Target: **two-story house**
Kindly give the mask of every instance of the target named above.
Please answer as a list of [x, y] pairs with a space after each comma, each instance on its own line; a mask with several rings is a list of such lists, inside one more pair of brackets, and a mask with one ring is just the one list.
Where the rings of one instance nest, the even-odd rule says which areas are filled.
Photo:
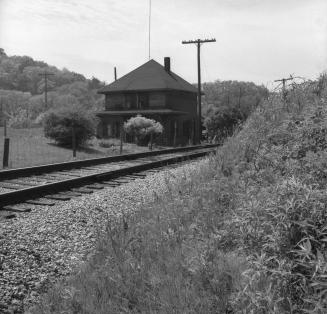
[[105, 111], [98, 112], [97, 115], [101, 121], [98, 128], [98, 137], [119, 137], [122, 124], [131, 117], [133, 117], [139, 114], [158, 121], [163, 125], [164, 131], [159, 140], [160, 144], [170, 145], [175, 144], [177, 145], [198, 142], [197, 107], [197, 89], [179, 76], [171, 71], [170, 64], [170, 58], [166, 57], [164, 60], [164, 66], [153, 60], [151, 60], [129, 73], [98, 91], [100, 93], [105, 95]]

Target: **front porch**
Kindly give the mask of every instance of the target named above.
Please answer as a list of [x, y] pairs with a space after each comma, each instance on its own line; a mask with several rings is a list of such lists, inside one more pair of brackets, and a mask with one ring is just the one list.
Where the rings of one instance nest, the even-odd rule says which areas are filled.
[[[194, 143], [194, 131], [195, 121], [191, 118], [187, 112], [177, 111], [169, 109], [153, 110], [150, 109], [146, 110], [134, 110], [112, 111], [106, 111], [98, 112], [97, 115], [100, 119], [100, 122], [98, 126], [97, 135], [100, 138], [119, 138], [124, 121], [125, 122], [130, 118], [139, 115], [152, 119], [161, 123], [164, 129], [163, 133], [158, 137], [156, 138], [156, 142], [161, 145], [171, 146], [176, 145], [186, 145], [190, 143]], [[133, 138], [124, 132], [123, 139], [126, 142], [133, 142]]]

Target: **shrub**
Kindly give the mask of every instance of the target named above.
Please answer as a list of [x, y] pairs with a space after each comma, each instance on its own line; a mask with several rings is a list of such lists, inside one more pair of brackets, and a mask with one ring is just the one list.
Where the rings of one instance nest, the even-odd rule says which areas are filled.
[[223, 110], [217, 110], [211, 115], [205, 118], [204, 123], [208, 133], [209, 137], [212, 138], [215, 136], [220, 140], [232, 134], [235, 127], [243, 118], [239, 110], [233, 108], [229, 109], [228, 107]]
[[58, 143], [64, 145], [72, 145], [72, 138], [73, 126], [75, 130], [76, 141], [76, 145], [82, 144], [87, 140], [91, 138], [95, 135], [95, 129], [96, 121], [94, 117], [89, 115], [90, 113], [71, 108], [57, 111], [52, 111], [47, 114], [43, 120], [44, 126], [44, 133], [47, 138], [53, 139]]
[[155, 120], [146, 118], [139, 115], [135, 116], [137, 117], [133, 117], [128, 120], [128, 121], [124, 123], [124, 129], [126, 133], [130, 135], [135, 137], [136, 139], [137, 144], [140, 144], [141, 140], [146, 138], [149, 135], [154, 135], [161, 134], [163, 131], [163, 127], [160, 123], [155, 121]]
[[115, 146], [115, 143], [112, 141], [104, 140], [100, 140], [98, 143], [99, 146], [105, 148], [110, 148]]

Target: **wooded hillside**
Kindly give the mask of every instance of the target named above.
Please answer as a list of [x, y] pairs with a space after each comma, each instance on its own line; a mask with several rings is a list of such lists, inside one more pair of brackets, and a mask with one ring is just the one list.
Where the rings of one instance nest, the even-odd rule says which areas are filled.
[[[68, 70], [64, 68], [61, 70], [42, 61], [37, 61], [28, 56], [8, 56], [2, 48], [0, 48], [0, 104], [5, 115], [7, 115], [9, 125], [16, 127], [27, 127], [38, 123], [38, 118], [49, 109], [56, 108], [56, 109], [68, 106], [78, 106], [86, 110], [94, 110], [102, 107], [103, 96], [97, 94], [97, 90], [105, 84], [96, 78], [87, 79], [82, 75]], [[48, 98], [48, 105], [46, 109], [45, 105], [44, 97], [45, 85], [45, 80], [41, 73], [46, 72], [53, 74], [47, 78]]]
[[[44, 113], [50, 109], [57, 109], [77, 106], [85, 111], [89, 110], [94, 111], [103, 109], [103, 96], [97, 94], [97, 90], [105, 84], [96, 78], [87, 79], [81, 74], [76, 73], [64, 68], [61, 70], [42, 61], [37, 61], [28, 56], [8, 56], [2, 48], [0, 48], [0, 106], [2, 103], [2, 110], [0, 109], [8, 118], [8, 124], [13, 127], [28, 127], [39, 124]], [[202, 87], [205, 95], [202, 102], [204, 123], [211, 137], [220, 133], [221, 137], [238, 122], [243, 122], [249, 115], [268, 94], [268, 90], [263, 86], [258, 86], [251, 82], [229, 81], [221, 81], [217, 80], [214, 82], [204, 83]], [[46, 108], [44, 97], [45, 85], [44, 72], [53, 74], [47, 78], [48, 101]]]

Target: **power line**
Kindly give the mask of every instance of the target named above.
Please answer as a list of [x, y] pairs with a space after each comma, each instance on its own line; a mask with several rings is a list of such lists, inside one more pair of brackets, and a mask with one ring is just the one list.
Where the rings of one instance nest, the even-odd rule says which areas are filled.
[[200, 50], [201, 44], [209, 42], [216, 42], [216, 39], [212, 38], [214, 39], [207, 39], [201, 40], [201, 39], [185, 41], [182, 41], [182, 44], [196, 44], [197, 46], [197, 57], [198, 77], [198, 91], [197, 95], [198, 105], [197, 103], [198, 111], [198, 130], [199, 138], [198, 142], [201, 142], [202, 132], [201, 124], [202, 126], [201, 115], [201, 71], [200, 54]]
[[40, 76], [44, 77], [45, 81], [45, 89], [44, 87], [45, 95], [45, 109], [47, 109], [48, 108], [47, 103], [47, 82], [48, 76], [51, 76], [55, 74], [51, 73], [44, 71], [46, 72], [40, 73], [39, 72], [39, 76]]

